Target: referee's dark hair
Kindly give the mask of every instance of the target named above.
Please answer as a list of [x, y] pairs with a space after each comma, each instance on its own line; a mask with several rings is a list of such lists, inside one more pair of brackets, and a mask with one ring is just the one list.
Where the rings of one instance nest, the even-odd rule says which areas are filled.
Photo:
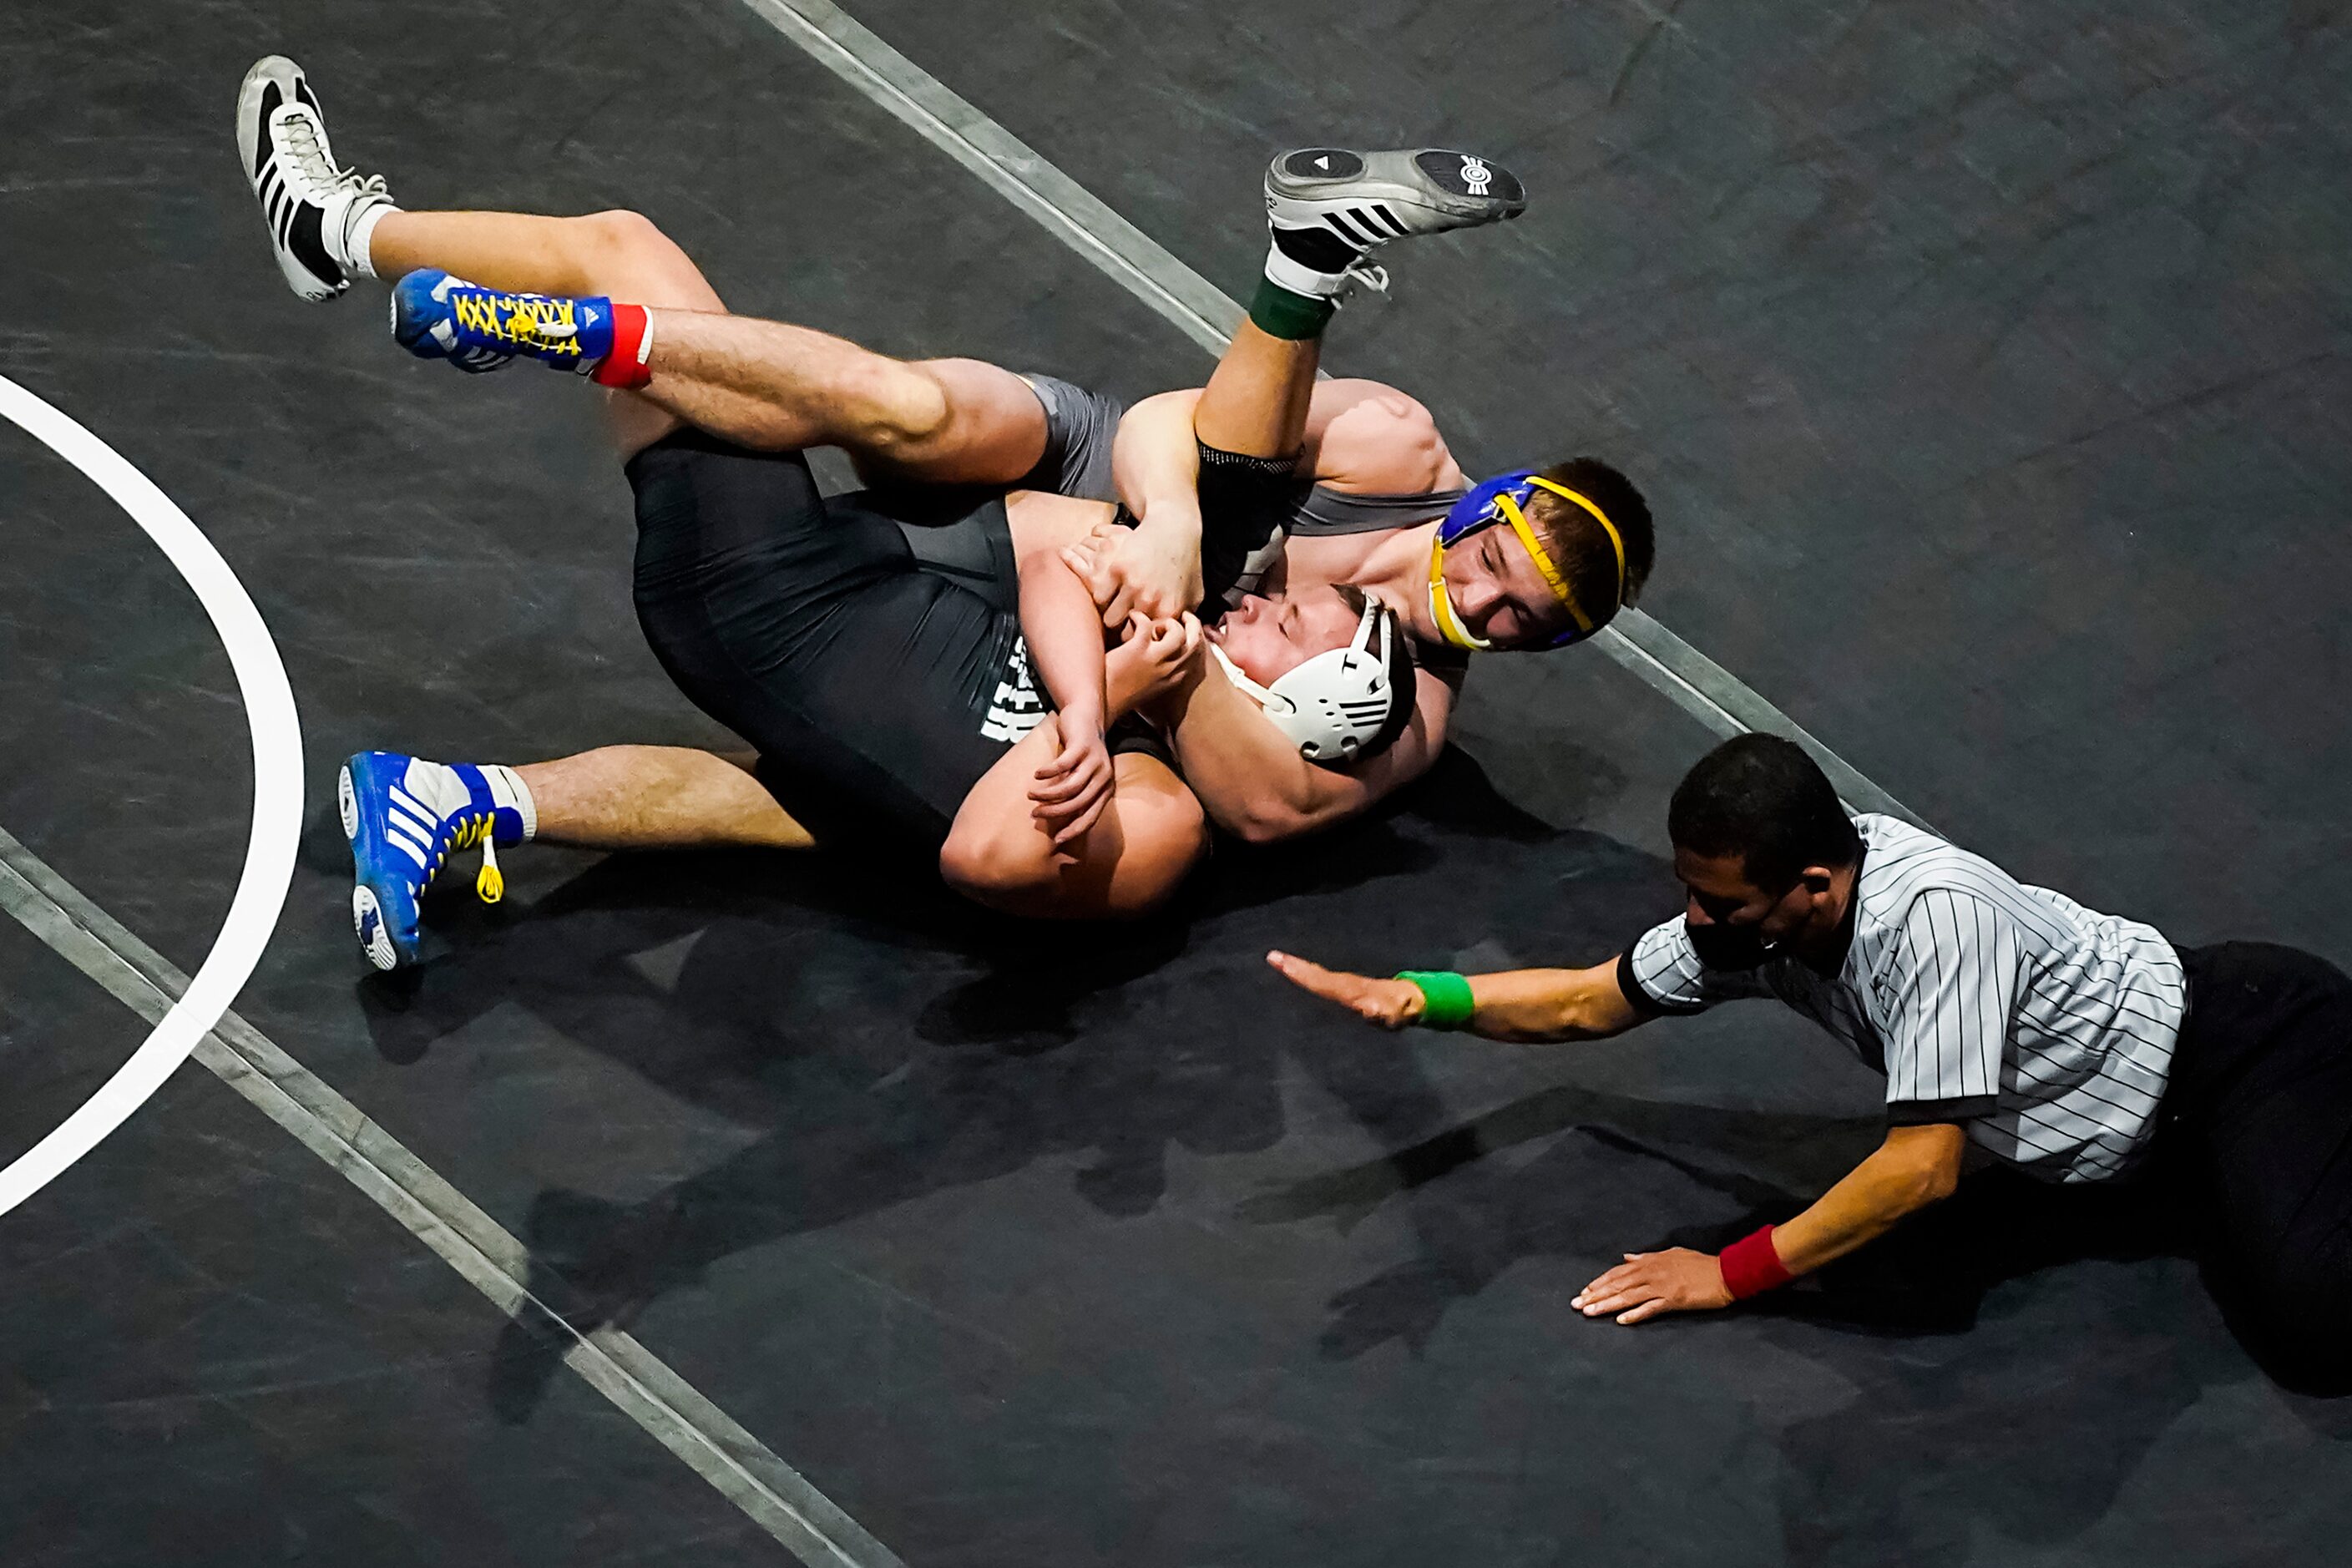
[[1669, 806], [1668, 835], [1677, 847], [1711, 859], [1740, 856], [1748, 882], [1763, 891], [1786, 892], [1810, 865], [1841, 868], [1856, 863], [1862, 851], [1859, 835], [1826, 775], [1800, 746], [1778, 736], [1748, 732], [1723, 742], [1700, 760], [1675, 789]]

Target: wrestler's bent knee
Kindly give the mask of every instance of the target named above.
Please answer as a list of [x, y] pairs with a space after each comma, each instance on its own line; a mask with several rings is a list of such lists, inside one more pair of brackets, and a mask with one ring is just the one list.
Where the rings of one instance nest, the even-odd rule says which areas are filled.
[[569, 219], [579, 242], [575, 250], [576, 264], [589, 290], [606, 293], [630, 303], [675, 310], [722, 312], [727, 309], [692, 258], [650, 218], [634, 210], [614, 209]]
[[1004, 835], [961, 832], [952, 834], [940, 852], [939, 866], [942, 879], [955, 892], [984, 906], [1017, 913], [1035, 913], [1035, 907], [1051, 902], [1059, 882], [1055, 867], [1028, 846], [1011, 841]]
[[614, 261], [664, 258], [679, 250], [652, 219], [632, 209], [611, 209], [576, 217], [571, 221], [601, 255]]

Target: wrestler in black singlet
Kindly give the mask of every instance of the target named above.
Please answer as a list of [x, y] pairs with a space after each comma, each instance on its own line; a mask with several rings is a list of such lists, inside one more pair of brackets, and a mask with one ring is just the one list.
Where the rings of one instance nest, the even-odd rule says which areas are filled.
[[[1031, 669], [1018, 619], [1018, 575], [1002, 491], [923, 487], [822, 496], [802, 453], [758, 453], [688, 428], [644, 448], [626, 463], [639, 525], [634, 594], [641, 625], [656, 657], [688, 699], [757, 750], [761, 781], [820, 839], [884, 825], [936, 847], [978, 779], [1050, 710]], [[1342, 497], [1287, 478], [1221, 477], [1219, 505], [1203, 505], [1203, 615], [1212, 618], [1265, 571], [1284, 535], [1402, 526], [1441, 511], [1453, 497]], [[1048, 377], [1031, 376], [1049, 423], [1046, 450], [1034, 471], [1013, 486], [1114, 502], [1109, 452], [1122, 406], [1115, 400]], [[1171, 756], [1143, 725], [1115, 726], [1110, 749]]]
[[[967, 574], [923, 569], [911, 551], [892, 503], [941, 500], [867, 491], [824, 500], [802, 454], [750, 452], [698, 431], [682, 430], [640, 451], [626, 463], [639, 521], [634, 593], [641, 626], [656, 657], [688, 698], [759, 752], [761, 780], [824, 841], [828, 831], [891, 824], [940, 843], [971, 786], [1045, 710], [1027, 669], [1016, 612], [1017, 585], [996, 593]], [[994, 575], [998, 585], [1016, 584], [1002, 500], [961, 496], [951, 501], [1003, 543]]]
[[[882, 827], [936, 848], [972, 785], [1050, 710], [1031, 672], [1018, 617], [1018, 574], [1002, 492], [924, 487], [822, 497], [803, 454], [752, 452], [689, 428], [646, 447], [625, 464], [639, 521], [634, 593], [641, 626], [656, 658], [689, 700], [758, 751], [760, 779], [820, 841]], [[1110, 750], [1169, 755], [1146, 727], [1114, 725]]]

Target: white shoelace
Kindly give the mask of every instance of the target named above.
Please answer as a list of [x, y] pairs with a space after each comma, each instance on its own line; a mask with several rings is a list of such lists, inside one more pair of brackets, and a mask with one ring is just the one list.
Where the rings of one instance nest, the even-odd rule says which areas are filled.
[[314, 187], [347, 191], [359, 195], [389, 195], [385, 181], [381, 175], [362, 177], [354, 168], [336, 168], [321, 138], [321, 131], [310, 114], [289, 113], [281, 121], [287, 158]]
[[1390, 275], [1384, 267], [1360, 258], [1349, 267], [1342, 275], [1344, 281], [1341, 292], [1337, 298], [1341, 303], [1362, 293], [1372, 293], [1386, 297], [1390, 291]]

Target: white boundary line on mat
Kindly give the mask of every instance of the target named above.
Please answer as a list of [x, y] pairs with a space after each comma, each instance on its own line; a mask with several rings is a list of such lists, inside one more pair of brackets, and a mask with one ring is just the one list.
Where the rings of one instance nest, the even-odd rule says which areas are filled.
[[[583, 1333], [563, 1321], [559, 1304], [543, 1300], [530, 1289], [529, 1248], [352, 1103], [232, 1010], [196, 1045], [194, 1058], [328, 1164], [480, 1291], [499, 1310], [551, 1339], [566, 1365], [812, 1568], [903, 1568], [901, 1562], [803, 1478], [625, 1331], [604, 1326]], [[0, 829], [0, 907], [133, 1012], [151, 1021], [163, 1017], [187, 987], [187, 978], [8, 834]]]
[[290, 887], [302, 810], [302, 748], [299, 721], [289, 680], [272, 637], [243, 585], [209, 540], [162, 489], [85, 426], [12, 380], [0, 375], [0, 416], [5, 416], [81, 472], [117, 503], [163, 552], [198, 599], [227, 650], [250, 729], [254, 785], [246, 860], [227, 915], [204, 963], [131, 1057], [71, 1115], [0, 1173], [0, 1215], [10, 1211], [73, 1164], [143, 1104], [194, 1051], [241, 991], [266, 949]]
[[176, 505], [95, 435], [16, 384], [0, 376], [0, 411], [105, 489], [163, 550], [200, 599], [230, 652], [254, 736], [254, 820], [245, 871], [219, 937], [193, 981], [127, 930], [5, 830], [0, 828], [0, 909], [152, 1026], [147, 1041], [79, 1110], [0, 1173], [0, 1215], [40, 1189], [128, 1118], [190, 1056], [331, 1166], [506, 1313], [551, 1338], [566, 1365], [811, 1568], [905, 1568], [898, 1557], [630, 1334], [609, 1326], [579, 1332], [530, 1289], [526, 1247], [333, 1089], [229, 1008], [267, 946], [290, 884], [302, 813], [302, 755], [298, 717], [281, 660], [260, 616], [226, 562]]

